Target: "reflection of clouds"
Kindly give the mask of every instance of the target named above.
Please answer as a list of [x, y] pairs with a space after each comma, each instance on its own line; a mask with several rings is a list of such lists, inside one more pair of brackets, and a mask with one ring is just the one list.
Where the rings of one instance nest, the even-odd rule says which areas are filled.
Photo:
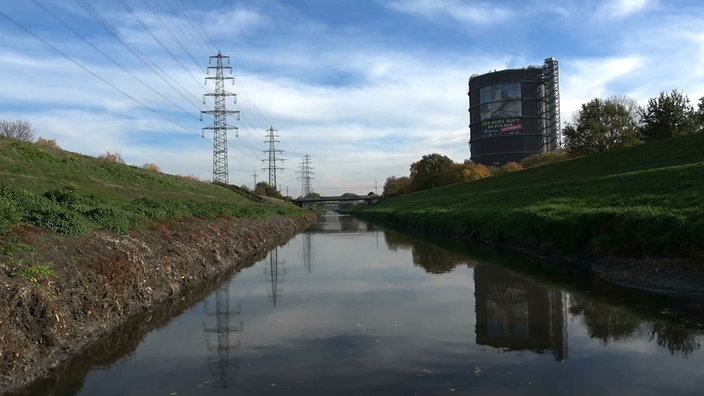
[[[634, 332], [629, 339], [609, 343], [607, 348], [591, 337], [580, 316], [568, 318], [570, 359], [557, 364], [552, 355], [528, 349], [507, 351], [475, 343], [475, 292], [476, 271], [461, 265], [448, 274], [432, 275], [413, 265], [412, 248], [416, 244], [396, 235], [386, 240], [399, 250], [377, 248], [376, 235], [363, 233], [354, 235], [313, 233], [308, 235], [315, 250], [316, 268], [311, 274], [306, 271], [301, 254], [302, 234], [278, 249], [280, 259], [288, 262], [286, 296], [274, 310], [261, 281], [261, 267], [270, 265], [269, 258], [241, 272], [230, 282], [231, 298], [247, 307], [247, 337], [238, 353], [241, 362], [236, 383], [227, 394], [209, 386], [196, 387], [211, 375], [203, 363], [206, 354], [201, 324], [206, 318], [202, 309], [192, 309], [173, 319], [169, 325], [150, 335], [130, 359], [110, 369], [109, 376], [101, 371], [89, 376], [82, 394], [109, 394], [120, 384], [120, 393], [128, 395], [176, 393], [194, 395], [242, 394], [380, 394], [417, 394], [449, 393], [451, 388], [458, 394], [495, 394], [554, 393], [603, 394], [606, 388], [613, 394], [643, 394], [654, 390], [681, 394], [691, 391], [691, 382], [701, 378], [704, 354], [693, 353], [683, 359], [648, 341], [648, 327]], [[517, 296], [514, 282], [497, 291], [512, 291], [511, 296]], [[503, 282], [499, 273], [494, 281]]]

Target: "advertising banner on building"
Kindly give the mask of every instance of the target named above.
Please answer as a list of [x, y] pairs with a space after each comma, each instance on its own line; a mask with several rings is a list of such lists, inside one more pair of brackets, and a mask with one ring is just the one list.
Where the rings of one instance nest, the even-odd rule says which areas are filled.
[[501, 134], [519, 134], [523, 128], [521, 121], [522, 114], [521, 83], [506, 83], [480, 88], [480, 116], [483, 134], [490, 136]]

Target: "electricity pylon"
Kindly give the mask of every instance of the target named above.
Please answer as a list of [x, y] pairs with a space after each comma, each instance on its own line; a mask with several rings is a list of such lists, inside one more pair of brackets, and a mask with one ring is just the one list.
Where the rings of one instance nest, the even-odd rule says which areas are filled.
[[302, 197], [306, 197], [312, 192], [311, 181], [313, 178], [311, 175], [313, 174], [311, 164], [311, 159], [309, 155], [305, 154], [303, 159], [301, 163], [301, 169], [296, 173], [300, 173], [300, 179], [302, 183]]
[[268, 159], [261, 160], [268, 163], [268, 167], [262, 168], [264, 170], [268, 170], [269, 180], [269, 186], [275, 189], [277, 188], [277, 180], [276, 176], [277, 170], [283, 170], [284, 168], [276, 166], [277, 161], [283, 162], [284, 159], [276, 157], [276, 153], [283, 153], [283, 150], [275, 149], [275, 143], [279, 143], [278, 136], [274, 133], [278, 131], [274, 129], [272, 125], [268, 131], [266, 136], [268, 140], [264, 142], [269, 144], [268, 150], [264, 150], [264, 153], [268, 153]]
[[217, 55], [209, 57], [209, 65], [215, 60], [216, 64], [207, 68], [207, 74], [209, 75], [212, 68], [215, 72], [215, 77], [205, 77], [205, 84], [207, 85], [208, 80], [214, 80], [215, 84], [214, 91], [204, 94], [203, 99], [203, 104], [206, 103], [206, 96], [212, 96], [214, 99], [214, 110], [209, 110], [201, 111], [201, 122], [203, 114], [205, 114], [213, 116], [213, 124], [203, 128], [202, 137], [205, 137], [205, 130], [209, 129], [213, 131], [213, 182], [229, 183], [228, 176], [227, 130], [236, 130], [236, 136], [238, 136], [238, 128], [227, 123], [227, 115], [234, 113], [239, 121], [239, 111], [235, 110], [227, 110], [226, 105], [226, 97], [231, 95], [234, 99], [233, 103], [236, 103], [236, 94], [225, 91], [224, 86], [224, 80], [231, 80], [234, 86], [234, 77], [224, 77], [224, 70], [228, 69], [230, 74], [232, 74], [232, 67], [222, 65], [225, 59], [229, 65], [229, 56], [223, 56], [219, 51]]

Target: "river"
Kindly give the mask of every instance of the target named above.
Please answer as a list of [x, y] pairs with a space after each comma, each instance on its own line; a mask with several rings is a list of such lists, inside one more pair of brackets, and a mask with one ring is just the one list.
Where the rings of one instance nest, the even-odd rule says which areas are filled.
[[137, 325], [152, 321], [157, 328], [141, 332], [121, 331], [116, 340], [107, 340], [58, 376], [30, 389], [38, 394], [85, 395], [575, 395], [700, 395], [704, 386], [703, 319], [675, 312], [665, 299], [601, 285], [586, 274], [527, 270], [536, 267], [536, 260], [487, 248], [443, 247], [376, 227], [353, 218], [333, 214], [269, 253], [267, 257], [231, 277], [204, 298], [178, 310], [178, 315], [163, 320], [141, 319]]

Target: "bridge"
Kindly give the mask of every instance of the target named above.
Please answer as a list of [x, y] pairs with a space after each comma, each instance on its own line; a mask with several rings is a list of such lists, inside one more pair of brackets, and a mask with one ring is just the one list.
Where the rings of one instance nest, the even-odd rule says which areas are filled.
[[348, 195], [344, 196], [337, 196], [300, 198], [294, 199], [292, 202], [299, 206], [303, 207], [306, 204], [314, 204], [321, 203], [325, 204], [347, 202], [358, 202], [356, 203], [366, 202], [369, 204], [373, 204], [380, 200], [380, 197], [375, 195], [359, 196], [351, 196]]

